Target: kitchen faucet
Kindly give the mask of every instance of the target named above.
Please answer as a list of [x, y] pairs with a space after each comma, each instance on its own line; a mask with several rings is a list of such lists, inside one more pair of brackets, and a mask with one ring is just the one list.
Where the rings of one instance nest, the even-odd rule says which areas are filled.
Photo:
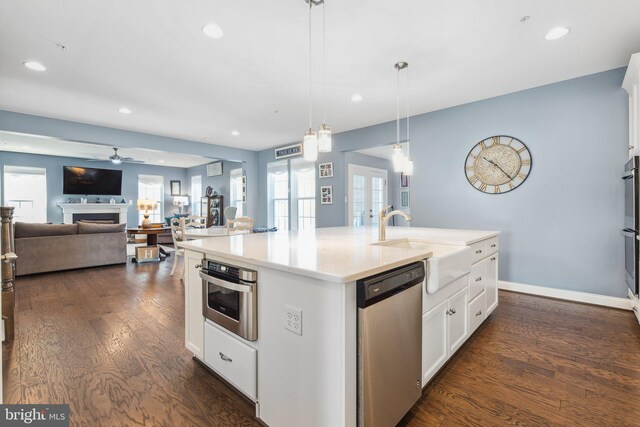
[[393, 210], [385, 215], [385, 212], [393, 206], [388, 206], [381, 210], [379, 214], [379, 241], [386, 241], [386, 229], [388, 221], [391, 217], [397, 214], [402, 216], [408, 222], [412, 220], [411, 216], [403, 211], [399, 210]]

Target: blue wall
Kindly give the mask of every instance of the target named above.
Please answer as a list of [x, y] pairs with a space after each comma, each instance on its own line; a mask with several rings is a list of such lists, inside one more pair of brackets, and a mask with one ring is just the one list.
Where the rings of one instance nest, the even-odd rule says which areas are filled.
[[[414, 226], [494, 230], [501, 230], [500, 280], [622, 297], [626, 295], [623, 259], [623, 241], [619, 231], [623, 225], [623, 189], [620, 178], [627, 157], [628, 127], [628, 97], [620, 87], [626, 69], [610, 71], [413, 117], [411, 121], [411, 153], [415, 163], [415, 174], [411, 181], [411, 212]], [[466, 180], [463, 168], [468, 151], [480, 140], [499, 133], [519, 137], [529, 148], [533, 158], [533, 169], [527, 181], [515, 191], [500, 195], [486, 195], [472, 188]], [[319, 155], [318, 162], [334, 161], [334, 177], [321, 185], [334, 185], [334, 205], [317, 205], [317, 226], [345, 225], [345, 152], [394, 142], [395, 123], [391, 122], [335, 135], [333, 152]], [[266, 176], [266, 163], [273, 160], [273, 149], [259, 153], [258, 175]], [[267, 206], [265, 181], [260, 189], [260, 206]], [[266, 212], [262, 208], [259, 221], [266, 224]]]
[[[64, 157], [7, 152], [0, 151], [0, 170], [4, 170], [4, 165], [38, 167], [46, 169], [47, 185], [47, 221], [55, 223], [62, 223], [63, 218], [62, 211], [58, 204], [64, 202], [68, 197], [77, 198], [81, 196], [63, 195], [63, 166], [97, 167], [107, 169], [118, 169], [123, 171], [122, 195], [127, 201], [132, 200], [134, 204], [129, 206], [127, 222], [129, 226], [137, 226], [139, 222], [138, 212], [135, 204], [138, 197], [138, 175], [159, 175], [164, 177], [164, 213], [177, 212], [178, 208], [172, 205], [173, 198], [170, 194], [170, 180], [181, 180], [183, 194], [188, 194], [189, 184], [187, 177], [187, 169], [139, 164], [129, 164], [113, 165], [107, 162], [101, 163], [88, 162], [82, 159]], [[0, 200], [4, 200], [4, 183], [1, 190], [3, 196]], [[88, 201], [92, 202], [96, 198], [90, 196]], [[111, 198], [104, 196], [106, 201]], [[114, 198], [119, 201], [119, 197]]]
[[203, 143], [100, 126], [24, 114], [0, 110], [0, 130], [54, 137], [66, 140], [80, 142], [87, 142], [112, 146], [143, 148], [168, 152], [183, 153], [219, 159], [242, 162], [247, 179], [247, 207], [249, 216], [256, 217], [258, 213], [257, 192], [258, 184], [257, 165], [258, 153], [242, 149]]

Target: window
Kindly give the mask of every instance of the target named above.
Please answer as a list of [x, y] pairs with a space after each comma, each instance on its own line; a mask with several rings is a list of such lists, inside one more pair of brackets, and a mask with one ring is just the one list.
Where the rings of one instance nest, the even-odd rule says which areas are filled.
[[243, 215], [244, 200], [243, 199], [243, 172], [242, 168], [230, 170], [230, 206], [237, 207], [236, 216], [238, 217]]
[[19, 222], [42, 223], [47, 222], [47, 200], [46, 169], [42, 168], [38, 168], [6, 165], [4, 168], [4, 205], [14, 207], [14, 221]]
[[201, 214], [201, 209], [202, 187], [202, 175], [191, 176], [191, 190], [192, 198], [191, 203], [193, 215], [200, 216]]
[[[149, 211], [149, 218], [151, 223], [158, 223], [163, 222], [164, 192], [164, 179], [162, 176], [146, 175], [138, 175], [138, 199], [143, 199], [154, 200], [158, 202], [156, 209], [153, 211]], [[139, 211], [139, 223], [142, 223], [144, 216], [144, 211]]]
[[289, 230], [289, 182], [288, 165], [285, 160], [284, 162], [277, 162], [269, 163], [267, 168], [268, 180], [268, 220], [269, 226], [274, 226], [281, 230]]
[[315, 163], [306, 161], [303, 159], [295, 159], [291, 161], [292, 185], [292, 196], [293, 212], [292, 217], [298, 219], [291, 225], [300, 230], [314, 228], [316, 224], [315, 219], [315, 189], [316, 185], [315, 176]]

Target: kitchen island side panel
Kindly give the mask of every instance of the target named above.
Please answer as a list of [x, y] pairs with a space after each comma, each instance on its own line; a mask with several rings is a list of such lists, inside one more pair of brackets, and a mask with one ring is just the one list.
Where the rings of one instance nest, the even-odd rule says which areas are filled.
[[[356, 422], [356, 368], [356, 298], [355, 283], [343, 284], [332, 283], [267, 268], [260, 268], [259, 314], [258, 393], [261, 419], [270, 426], [353, 426]], [[291, 310], [302, 310], [301, 335], [286, 329], [287, 313]]]

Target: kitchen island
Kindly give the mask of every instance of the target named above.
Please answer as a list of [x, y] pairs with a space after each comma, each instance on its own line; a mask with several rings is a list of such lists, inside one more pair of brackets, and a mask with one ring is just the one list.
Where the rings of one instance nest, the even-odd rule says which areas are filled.
[[[429, 381], [497, 305], [497, 270], [498, 232], [389, 227], [386, 242], [377, 242], [377, 228], [340, 227], [300, 231], [239, 235], [179, 243], [185, 250], [185, 345], [199, 359], [255, 403], [257, 417], [270, 426], [355, 426], [357, 422], [357, 322], [356, 281], [418, 261], [427, 260], [427, 281], [423, 284], [422, 387]], [[255, 286], [257, 339], [246, 339], [203, 316], [203, 307], [207, 305], [206, 288], [203, 284], [201, 269], [205, 258], [223, 266], [230, 266], [256, 272]], [[442, 283], [427, 292], [429, 280]]]

